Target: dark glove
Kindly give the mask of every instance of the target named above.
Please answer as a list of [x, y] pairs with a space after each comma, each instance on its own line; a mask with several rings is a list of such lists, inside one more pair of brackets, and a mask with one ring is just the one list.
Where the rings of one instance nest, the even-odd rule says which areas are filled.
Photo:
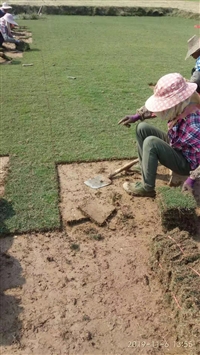
[[117, 123], [120, 124], [124, 125], [128, 127], [130, 127], [131, 123], [134, 123], [141, 119], [141, 115], [137, 114], [133, 115], [130, 115], [126, 116]]
[[195, 181], [195, 180], [190, 178], [189, 176], [184, 183], [182, 188], [182, 192], [187, 192], [185, 191], [192, 192]]

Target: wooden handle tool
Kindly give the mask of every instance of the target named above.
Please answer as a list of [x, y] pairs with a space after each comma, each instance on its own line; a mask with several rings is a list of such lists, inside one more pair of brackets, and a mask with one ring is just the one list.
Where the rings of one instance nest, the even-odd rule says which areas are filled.
[[110, 179], [111, 179], [116, 175], [121, 172], [125, 170], [127, 170], [133, 166], [134, 165], [138, 163], [139, 161], [138, 157], [137, 159], [134, 160], [126, 164], [120, 168], [116, 170], [107, 177]]

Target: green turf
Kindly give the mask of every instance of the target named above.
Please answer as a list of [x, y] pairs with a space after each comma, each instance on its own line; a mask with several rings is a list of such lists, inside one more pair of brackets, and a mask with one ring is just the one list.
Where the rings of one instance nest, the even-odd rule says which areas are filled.
[[[188, 20], [180, 18], [124, 17], [49, 16], [45, 19], [37, 21], [19, 21], [19, 25], [27, 25], [33, 34], [32, 51], [25, 53], [23, 59], [16, 60], [16, 65], [1, 66], [1, 110], [0, 155], [10, 154], [10, 169], [6, 186], [5, 203], [0, 208], [4, 210], [1, 219], [1, 233], [8, 232], [58, 228], [60, 225], [58, 184], [55, 164], [61, 162], [132, 157], [136, 155], [135, 128], [127, 129], [117, 125], [118, 120], [127, 114], [134, 113], [152, 93], [147, 84], [158, 81], [159, 77], [169, 72], [179, 72], [189, 78], [194, 61], [190, 58], [186, 63], [184, 59], [187, 49], [187, 41], [194, 33], [195, 20]], [[33, 67], [22, 67], [21, 63], [33, 63]], [[154, 120], [158, 127], [165, 126], [160, 120]], [[73, 81], [68, 76], [77, 77]]]
[[187, 211], [191, 210], [193, 211], [196, 207], [197, 206], [196, 202], [194, 198], [191, 194], [184, 194], [181, 192], [181, 188], [171, 188], [167, 186], [163, 186], [163, 187], [158, 188], [158, 192], [159, 192], [161, 196], [160, 196], [162, 203], [162, 209], [167, 210], [189, 210]]
[[179, 226], [180, 229], [186, 230], [192, 233], [196, 233], [197, 223], [197, 217], [195, 211], [197, 206], [196, 202], [194, 198], [191, 194], [183, 194], [180, 187], [178, 188], [173, 188], [168, 186], [164, 186], [157, 189], [158, 195], [158, 200], [160, 208], [161, 219], [164, 229], [170, 230]]

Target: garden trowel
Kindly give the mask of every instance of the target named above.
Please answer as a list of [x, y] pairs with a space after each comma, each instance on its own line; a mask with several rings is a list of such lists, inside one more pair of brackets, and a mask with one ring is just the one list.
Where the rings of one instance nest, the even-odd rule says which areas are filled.
[[109, 178], [102, 175], [98, 175], [93, 178], [91, 178], [84, 182], [86, 185], [94, 189], [96, 189], [110, 185], [112, 182]]
[[127, 170], [128, 171], [131, 167], [139, 162], [139, 159], [136, 159], [126, 164], [120, 168], [116, 170], [112, 173], [107, 176], [107, 177], [102, 175], [98, 175], [93, 178], [91, 178], [84, 182], [86, 185], [94, 189], [96, 189], [110, 185], [112, 182], [112, 180], [111, 179], [119, 173], [125, 170]]

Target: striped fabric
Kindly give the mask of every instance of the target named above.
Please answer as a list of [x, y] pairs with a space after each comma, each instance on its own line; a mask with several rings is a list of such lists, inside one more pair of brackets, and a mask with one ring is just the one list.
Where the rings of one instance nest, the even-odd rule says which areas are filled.
[[194, 113], [189, 114], [185, 119], [182, 119], [168, 131], [168, 135], [170, 140], [170, 144], [174, 149], [179, 150], [190, 164], [192, 170], [196, 169], [200, 164], [200, 110], [198, 110]]
[[195, 67], [196, 71], [200, 71], [200, 56], [199, 56], [196, 61]]

